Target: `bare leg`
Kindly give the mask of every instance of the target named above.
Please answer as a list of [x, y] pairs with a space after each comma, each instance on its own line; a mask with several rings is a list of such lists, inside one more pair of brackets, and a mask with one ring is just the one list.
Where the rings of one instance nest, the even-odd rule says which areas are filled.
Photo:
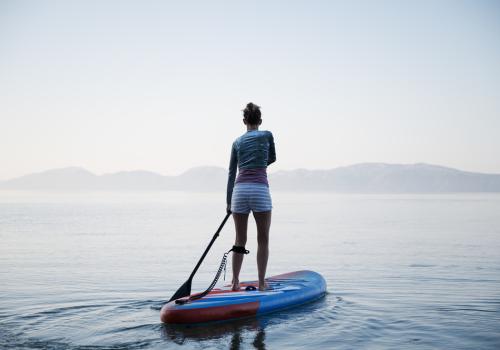
[[[233, 213], [233, 217], [235, 225], [236, 234], [235, 245], [238, 246], [245, 246], [247, 239], [247, 230], [248, 218], [249, 214], [245, 214]], [[232, 257], [232, 268], [233, 272], [232, 285], [232, 290], [239, 290], [239, 276], [243, 260], [244, 254], [238, 253], [233, 252]]]
[[257, 229], [257, 237], [258, 243], [257, 260], [258, 270], [259, 286], [259, 290], [264, 290], [268, 287], [265, 282], [265, 277], [269, 253], [269, 233], [271, 222], [271, 210], [266, 212], [254, 212], [253, 214], [256, 221]]

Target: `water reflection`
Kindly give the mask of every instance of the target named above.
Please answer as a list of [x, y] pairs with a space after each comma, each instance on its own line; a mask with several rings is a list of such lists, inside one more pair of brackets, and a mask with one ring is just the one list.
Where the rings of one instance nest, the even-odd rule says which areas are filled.
[[[264, 341], [265, 339], [265, 332], [264, 328], [259, 328], [256, 332], [255, 337], [252, 343], [255, 349], [261, 350], [265, 350], [266, 349]], [[243, 338], [240, 331], [236, 331], [232, 336], [229, 349], [232, 350], [239, 350], [241, 347], [242, 342]]]
[[253, 344], [255, 348], [260, 350], [264, 350], [266, 349], [264, 341], [265, 339], [265, 333], [264, 329], [259, 329], [255, 337]]
[[265, 329], [268, 323], [268, 318], [254, 318], [237, 320], [226, 322], [212, 324], [196, 325], [173, 325], [163, 324], [161, 329], [162, 337], [181, 345], [188, 341], [223, 340], [227, 339], [229, 342], [229, 349], [236, 350], [242, 348], [243, 340], [253, 336], [253, 346], [257, 349], [261, 350], [266, 349], [265, 342]]

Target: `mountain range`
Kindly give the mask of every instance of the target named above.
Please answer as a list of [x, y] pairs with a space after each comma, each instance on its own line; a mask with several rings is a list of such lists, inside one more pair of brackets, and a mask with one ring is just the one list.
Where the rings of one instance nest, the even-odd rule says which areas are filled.
[[[468, 172], [441, 166], [422, 163], [411, 164], [362, 163], [328, 170], [309, 170], [303, 169], [280, 171], [269, 174], [269, 182], [272, 190], [293, 191], [320, 191], [350, 193], [439, 193], [462, 192], [500, 192], [500, 174], [488, 174]], [[0, 181], [0, 189], [23, 190], [121, 190], [144, 191], [169, 190], [192, 191], [225, 191], [228, 171], [223, 168], [206, 166], [193, 168], [177, 176], [166, 176], [148, 171], [125, 171], [109, 174], [97, 175], [81, 167], [71, 167], [48, 170], [43, 172], [30, 174], [9, 180]]]

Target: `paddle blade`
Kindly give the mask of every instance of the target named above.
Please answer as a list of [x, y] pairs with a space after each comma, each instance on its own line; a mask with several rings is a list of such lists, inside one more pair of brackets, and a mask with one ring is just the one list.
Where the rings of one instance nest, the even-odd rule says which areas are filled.
[[188, 296], [191, 294], [191, 286], [192, 280], [190, 279], [188, 279], [176, 292], [170, 299], [168, 302], [170, 302], [174, 300]]

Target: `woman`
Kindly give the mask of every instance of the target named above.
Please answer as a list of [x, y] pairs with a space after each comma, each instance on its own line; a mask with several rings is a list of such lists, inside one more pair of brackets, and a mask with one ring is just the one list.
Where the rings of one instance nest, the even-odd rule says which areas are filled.
[[[275, 147], [272, 133], [268, 131], [260, 131], [259, 127], [262, 123], [260, 107], [249, 102], [243, 112], [243, 122], [246, 126], [247, 132], [235, 140], [232, 146], [227, 189], [227, 211], [232, 212], [236, 231], [235, 247], [233, 251], [232, 266], [233, 271], [232, 290], [239, 290], [239, 274], [241, 269], [247, 236], [247, 226], [249, 214], [251, 210], [256, 221], [258, 246], [257, 257], [259, 287], [261, 291], [266, 289], [265, 277], [269, 251], [268, 246], [272, 205], [267, 178], [266, 167], [276, 160]], [[237, 167], [239, 170], [237, 179], [236, 174]]]

